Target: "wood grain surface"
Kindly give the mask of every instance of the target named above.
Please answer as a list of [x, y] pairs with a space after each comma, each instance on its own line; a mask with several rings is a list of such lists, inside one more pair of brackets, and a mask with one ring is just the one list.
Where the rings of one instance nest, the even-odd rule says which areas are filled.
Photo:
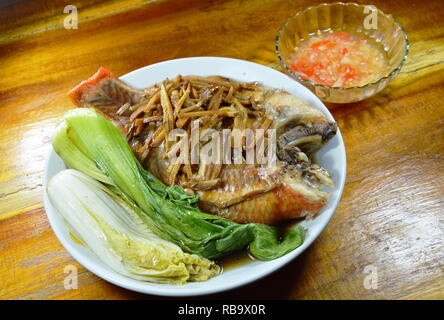
[[[42, 203], [42, 175], [51, 135], [62, 113], [73, 107], [64, 93], [96, 70], [104, 65], [118, 75], [164, 60], [194, 56], [220, 56], [237, 58], [277, 67], [274, 42], [277, 31], [288, 16], [318, 1], [251, 0], [213, 1], [209, 0], [157, 1], [105, 1], [19, 0], [0, 3], [0, 299], [159, 299], [157, 297], [130, 292], [103, 281], [77, 264], [61, 245], [50, 228]], [[444, 299], [444, 7], [442, 1], [381, 0], [371, 2], [385, 12], [393, 15], [407, 31], [412, 45], [407, 63], [396, 80], [380, 94], [362, 102], [343, 105], [328, 105], [339, 125], [345, 141], [348, 164], [347, 180], [341, 202], [327, 228], [306, 252], [284, 268], [264, 279], [238, 289], [204, 298], [296, 299]], [[68, 30], [63, 27], [64, 6], [72, 3], [78, 8], [79, 29]], [[65, 277], [64, 268], [73, 263], [79, 270], [79, 289], [65, 290], [63, 283]], [[377, 272], [377, 288], [366, 289], [364, 281], [373, 266]]]

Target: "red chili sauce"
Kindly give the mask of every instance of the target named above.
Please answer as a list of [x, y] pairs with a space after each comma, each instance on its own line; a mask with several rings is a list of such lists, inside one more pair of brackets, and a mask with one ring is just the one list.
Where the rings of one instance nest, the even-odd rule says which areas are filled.
[[300, 43], [291, 59], [289, 66], [292, 71], [299, 75], [302, 79], [307, 80], [330, 87], [342, 87], [344, 88], [363, 85], [374, 82], [387, 75], [388, 67], [387, 59], [384, 50], [370, 39], [344, 32], [331, 32], [311, 37]]

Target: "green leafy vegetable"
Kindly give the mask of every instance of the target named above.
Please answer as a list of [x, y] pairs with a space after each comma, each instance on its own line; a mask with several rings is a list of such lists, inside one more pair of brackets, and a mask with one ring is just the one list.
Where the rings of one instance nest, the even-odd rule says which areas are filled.
[[207, 258], [215, 258], [250, 245], [249, 250], [254, 257], [263, 260], [271, 260], [286, 254], [302, 244], [306, 232], [299, 226], [292, 228], [282, 241], [278, 240], [276, 229], [268, 225], [256, 224], [238, 224], [228, 219], [204, 213], [197, 208], [197, 197], [187, 194], [180, 186], [168, 187], [140, 165], [120, 131], [109, 121], [91, 109], [79, 108], [67, 112], [53, 140], [54, 148], [70, 167], [77, 169], [111, 186], [140, 216], [153, 232], [163, 239], [174, 242], [186, 252], [197, 254]]
[[221, 269], [213, 262], [197, 255], [185, 253], [176, 245], [162, 239], [154, 234], [133, 210], [122, 200], [102, 184], [82, 173], [71, 169], [60, 172], [51, 179], [48, 185], [48, 194], [52, 203], [68, 223], [73, 234], [91, 249], [100, 259], [114, 270], [133, 279], [159, 283], [174, 283], [180, 284], [190, 281], [204, 281], [218, 274]]

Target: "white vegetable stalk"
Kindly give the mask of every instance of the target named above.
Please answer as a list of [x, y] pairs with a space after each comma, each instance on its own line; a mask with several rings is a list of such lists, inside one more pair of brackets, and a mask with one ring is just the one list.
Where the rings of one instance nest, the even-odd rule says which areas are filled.
[[117, 272], [133, 279], [159, 283], [184, 283], [188, 281], [204, 281], [218, 274], [221, 269], [213, 262], [197, 255], [184, 253], [178, 246], [170, 242], [163, 240], [150, 231], [135, 212], [102, 184], [95, 180], [76, 170], [69, 169], [60, 172], [49, 181], [48, 192], [51, 202], [68, 223], [74, 235], [84, 243], [105, 263]]

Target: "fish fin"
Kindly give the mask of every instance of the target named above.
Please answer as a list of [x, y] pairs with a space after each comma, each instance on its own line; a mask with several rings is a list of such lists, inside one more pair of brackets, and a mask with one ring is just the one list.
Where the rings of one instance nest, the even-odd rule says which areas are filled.
[[113, 77], [113, 73], [107, 69], [103, 67], [100, 67], [96, 73], [88, 79], [83, 81], [80, 83], [75, 87], [68, 92], [68, 95], [71, 99], [76, 105], [80, 105], [80, 101], [82, 94], [86, 88], [96, 84], [97, 83], [101, 80], [107, 78], [111, 78]]

